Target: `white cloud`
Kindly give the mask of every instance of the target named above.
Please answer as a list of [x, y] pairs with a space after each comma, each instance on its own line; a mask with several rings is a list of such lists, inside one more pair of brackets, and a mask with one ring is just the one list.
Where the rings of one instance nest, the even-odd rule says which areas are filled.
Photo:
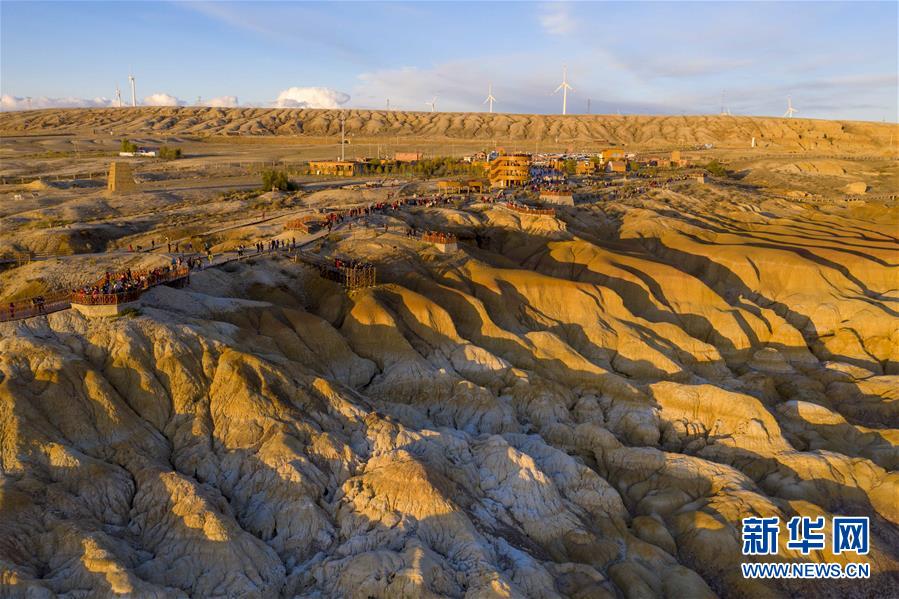
[[0, 110], [7, 111], [13, 111], [35, 109], [60, 108], [85, 107], [108, 107], [112, 105], [112, 101], [107, 98], [99, 97], [91, 99], [72, 97], [51, 98], [47, 97], [38, 97], [34, 98], [13, 96], [14, 95], [5, 94], [0, 97]]
[[322, 108], [327, 109], [336, 108], [349, 101], [350, 97], [348, 94], [324, 87], [291, 87], [280, 92], [274, 104], [275, 107], [284, 108]]
[[202, 105], [212, 107], [235, 107], [239, 106], [239, 104], [237, 96], [220, 96], [201, 103]]
[[574, 31], [576, 24], [570, 13], [568, 4], [560, 2], [553, 2], [542, 7], [541, 13], [538, 18], [541, 25], [546, 32], [552, 35], [565, 35]]
[[142, 104], [148, 106], [177, 106], [185, 104], [176, 97], [166, 93], [155, 93], [144, 98]]

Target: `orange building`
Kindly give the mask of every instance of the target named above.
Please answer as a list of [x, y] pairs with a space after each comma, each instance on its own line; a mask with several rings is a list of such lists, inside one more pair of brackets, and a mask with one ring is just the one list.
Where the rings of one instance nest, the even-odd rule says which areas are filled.
[[531, 155], [523, 153], [517, 153], [513, 154], [502, 154], [488, 164], [488, 176], [491, 186], [497, 188], [518, 187], [526, 185], [530, 177], [530, 171]]
[[480, 180], [457, 181], [451, 180], [442, 180], [437, 182], [437, 187], [440, 192], [445, 194], [472, 193], [480, 193], [484, 191], [485, 187], [485, 183]]
[[676, 150], [671, 152], [670, 163], [672, 167], [685, 167], [689, 165], [689, 159], [686, 157], [682, 157], [680, 151]]
[[446, 194], [455, 194], [461, 192], [462, 184], [458, 181], [447, 180], [437, 181], [437, 187], [440, 192]]
[[359, 173], [362, 166], [358, 163], [349, 161], [309, 161], [309, 174], [313, 175], [336, 176], [353, 176]]
[[395, 152], [395, 162], [415, 162], [419, 161], [423, 159], [423, 154], [420, 152]]
[[600, 155], [603, 163], [607, 162], [611, 160], [623, 160], [625, 156], [624, 150], [619, 148], [610, 148], [602, 151]]
[[581, 160], [577, 162], [575, 170], [575, 174], [580, 175], [591, 175], [597, 172], [599, 168], [598, 163], [588, 159], [589, 160]]

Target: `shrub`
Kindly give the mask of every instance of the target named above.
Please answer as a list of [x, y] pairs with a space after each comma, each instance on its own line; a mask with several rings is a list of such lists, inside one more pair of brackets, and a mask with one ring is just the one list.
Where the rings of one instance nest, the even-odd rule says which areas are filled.
[[127, 139], [123, 139], [121, 142], [121, 152], [136, 152], [138, 148], [136, 144]]
[[166, 146], [162, 146], [159, 150], [159, 158], [167, 160], [173, 160], [178, 159], [182, 157], [182, 152], [181, 148], [173, 148]]
[[294, 189], [293, 185], [290, 181], [286, 172], [274, 169], [266, 169], [262, 171], [262, 185], [264, 191], [271, 191], [275, 190], [288, 191]]
[[725, 177], [729, 175], [728, 169], [722, 164], [716, 160], [712, 160], [704, 167], [708, 172], [714, 176]]

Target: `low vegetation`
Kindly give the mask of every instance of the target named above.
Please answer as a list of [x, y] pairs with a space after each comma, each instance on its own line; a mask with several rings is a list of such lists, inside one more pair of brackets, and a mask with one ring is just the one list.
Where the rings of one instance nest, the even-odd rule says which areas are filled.
[[55, 218], [44, 218], [42, 219], [30, 220], [24, 223], [21, 228], [24, 229], [46, 229], [66, 226], [73, 223], [73, 221], [69, 219]]
[[174, 148], [166, 146], [162, 146], [159, 150], [159, 158], [166, 160], [171, 160], [180, 159], [182, 156], [182, 152], [181, 148]]
[[285, 171], [276, 169], [266, 169], [262, 171], [262, 187], [264, 191], [290, 191], [296, 189], [295, 185], [290, 181], [288, 175]]
[[711, 174], [715, 176], [722, 177], [726, 177], [730, 175], [730, 172], [723, 164], [716, 160], [713, 160], [706, 164], [704, 168]]

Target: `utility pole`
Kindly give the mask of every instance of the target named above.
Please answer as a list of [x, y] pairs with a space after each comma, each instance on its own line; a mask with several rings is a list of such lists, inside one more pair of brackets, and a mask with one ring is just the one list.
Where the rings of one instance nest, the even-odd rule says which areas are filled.
[[341, 111], [340, 119], [341, 127], [341, 146], [340, 159], [342, 163], [345, 158], [345, 112]]

